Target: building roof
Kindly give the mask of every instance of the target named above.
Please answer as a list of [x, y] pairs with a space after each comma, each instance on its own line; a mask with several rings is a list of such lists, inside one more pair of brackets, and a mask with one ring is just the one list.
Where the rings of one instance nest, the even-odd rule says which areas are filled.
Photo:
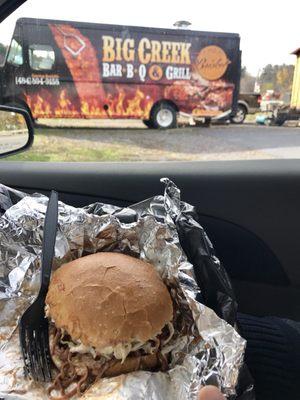
[[300, 53], [300, 47], [298, 48], [294, 51], [290, 54], [294, 54], [298, 56]]

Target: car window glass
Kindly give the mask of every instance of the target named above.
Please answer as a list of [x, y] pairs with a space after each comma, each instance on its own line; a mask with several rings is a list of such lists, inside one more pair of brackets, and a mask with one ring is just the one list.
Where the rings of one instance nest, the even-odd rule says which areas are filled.
[[17, 10], [0, 23], [0, 104], [14, 104], [27, 109], [35, 126], [35, 139], [32, 149], [13, 156], [8, 160], [54, 161], [198, 161], [300, 158], [300, 23], [300, 1], [285, 0], [285, 10], [293, 10], [286, 19], [284, 9], [272, 8], [260, 0], [253, 0], [245, 12], [232, 13], [236, 8], [236, 0], [201, 3], [201, 14], [196, 0], [145, 1], [145, 7], [138, 7], [137, 0], [117, 0], [100, 9], [99, 0], [26, 0]]
[[23, 64], [23, 60], [22, 47], [19, 42], [15, 39], [12, 39], [11, 45], [10, 48], [8, 55], [7, 62], [12, 64], [18, 66]]
[[53, 49], [51, 46], [45, 45], [34, 44], [29, 46], [29, 63], [31, 68], [35, 70], [50, 70], [52, 69], [55, 62], [55, 54]]

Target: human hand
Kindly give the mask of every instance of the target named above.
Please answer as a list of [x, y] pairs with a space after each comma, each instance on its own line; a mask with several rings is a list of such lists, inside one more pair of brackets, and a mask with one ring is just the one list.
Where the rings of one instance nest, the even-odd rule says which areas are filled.
[[198, 397], [198, 400], [225, 400], [225, 398], [217, 387], [210, 385], [209, 385], [200, 389]]

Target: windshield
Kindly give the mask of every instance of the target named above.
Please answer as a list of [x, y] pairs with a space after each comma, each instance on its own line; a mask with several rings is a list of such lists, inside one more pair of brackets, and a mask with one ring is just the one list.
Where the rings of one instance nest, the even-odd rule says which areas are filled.
[[35, 127], [35, 139], [33, 147], [29, 151], [13, 156], [9, 160], [56, 161], [193, 161], [293, 158], [300, 158], [300, 135], [298, 124], [300, 113], [300, 27], [298, 21], [300, 6], [292, 1], [287, 0], [285, 9], [270, 6], [253, 0], [246, 11], [239, 8], [240, 3], [234, 0], [201, 5], [201, 13], [197, 2], [188, 0], [183, 4], [178, 0], [144, 2], [138, 6], [135, 1], [115, 1], [113, 6], [101, 7], [98, 0], [76, 1], [52, 1], [28, 0], [0, 25], [0, 55], [2, 87], [0, 103], [23, 107], [29, 112]]

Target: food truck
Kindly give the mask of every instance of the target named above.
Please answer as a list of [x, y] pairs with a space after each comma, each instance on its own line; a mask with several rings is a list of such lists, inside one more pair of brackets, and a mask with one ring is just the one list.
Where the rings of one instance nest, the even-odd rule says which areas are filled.
[[240, 39], [239, 34], [229, 33], [203, 32], [190, 30], [149, 28], [28, 18], [22, 18], [17, 21], [5, 62], [1, 70], [1, 103], [18, 105], [27, 109], [34, 120], [41, 118], [125, 118], [142, 119], [147, 126], [155, 128], [171, 128], [176, 126], [177, 115], [181, 113], [197, 120], [207, 121], [233, 115], [236, 110], [239, 88], [241, 64]]

